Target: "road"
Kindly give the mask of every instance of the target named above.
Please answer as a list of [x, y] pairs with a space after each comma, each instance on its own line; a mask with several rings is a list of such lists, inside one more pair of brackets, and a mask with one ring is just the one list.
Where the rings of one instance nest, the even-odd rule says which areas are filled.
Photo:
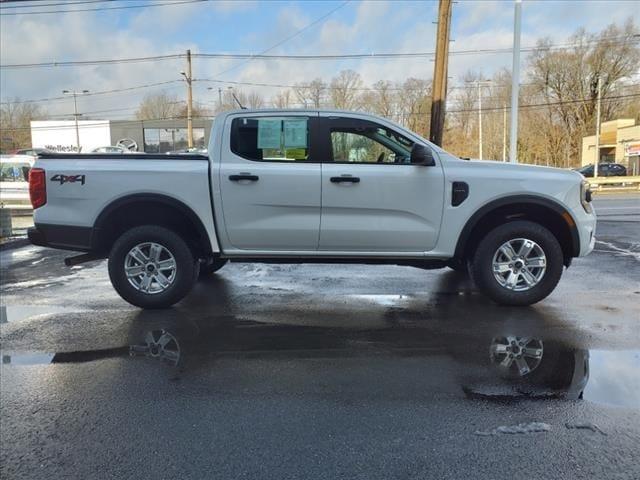
[[640, 221], [640, 196], [637, 194], [630, 193], [628, 194], [600, 194], [596, 196], [594, 201], [599, 219], [613, 221]]
[[[477, 293], [466, 277], [450, 271], [427, 271], [397, 266], [229, 264], [217, 275], [200, 282], [191, 295], [172, 310], [143, 312], [124, 303], [110, 287], [104, 260], [67, 269], [61, 263], [67, 253], [32, 247], [0, 252], [2, 273], [0, 478], [275, 478], [378, 479], [401, 478], [640, 478], [640, 222], [618, 209], [638, 205], [637, 197], [597, 198], [597, 211], [612, 210], [614, 222], [603, 213], [595, 253], [573, 263], [550, 298], [529, 308], [498, 307]], [[500, 346], [512, 341], [529, 351], [524, 364], [506, 362]], [[530, 370], [522, 378], [517, 369]]]

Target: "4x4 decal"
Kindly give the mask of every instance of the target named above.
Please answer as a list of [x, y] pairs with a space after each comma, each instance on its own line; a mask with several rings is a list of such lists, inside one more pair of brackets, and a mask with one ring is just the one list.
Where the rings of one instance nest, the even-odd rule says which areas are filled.
[[85, 175], [68, 175], [56, 174], [50, 178], [50, 181], [59, 182], [61, 186], [66, 183], [74, 183], [78, 182], [82, 185], [86, 184], [85, 183]]

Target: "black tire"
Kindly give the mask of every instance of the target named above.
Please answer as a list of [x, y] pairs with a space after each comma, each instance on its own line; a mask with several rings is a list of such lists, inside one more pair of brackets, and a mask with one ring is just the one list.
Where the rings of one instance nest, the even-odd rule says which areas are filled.
[[[557, 239], [550, 231], [541, 225], [530, 221], [514, 221], [500, 226], [489, 232], [480, 242], [469, 264], [471, 276], [480, 291], [497, 303], [505, 305], [524, 306], [533, 304], [547, 297], [555, 288], [562, 274], [564, 262], [563, 252]], [[546, 269], [543, 276], [536, 285], [527, 290], [521, 291], [515, 291], [502, 286], [494, 276], [492, 263], [494, 255], [499, 248], [506, 242], [518, 238], [527, 238], [538, 244], [546, 257]]]
[[[194, 257], [191, 250], [183, 238], [174, 232], [166, 228], [152, 225], [146, 225], [133, 228], [123, 233], [115, 242], [109, 255], [108, 264], [109, 275], [113, 286], [120, 296], [130, 304], [147, 309], [167, 308], [178, 302], [188, 294], [193, 286], [199, 272], [199, 264]], [[135, 288], [129, 281], [125, 273], [125, 262], [127, 254], [136, 246], [145, 242], [154, 242], [165, 248], [175, 258], [175, 275], [171, 284], [163, 291], [156, 293], [145, 293]]]
[[229, 260], [225, 259], [215, 258], [201, 264], [200, 266], [200, 270], [199, 274], [200, 278], [205, 278], [215, 273], [227, 264]]

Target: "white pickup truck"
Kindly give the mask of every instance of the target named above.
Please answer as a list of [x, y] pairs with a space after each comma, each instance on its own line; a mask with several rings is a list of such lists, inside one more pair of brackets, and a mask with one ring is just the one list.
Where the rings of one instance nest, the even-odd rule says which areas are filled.
[[175, 304], [188, 294], [199, 274], [212, 274], [229, 262], [398, 264], [428, 269], [447, 267], [470, 273], [478, 288], [498, 304], [529, 305], [549, 296], [573, 257], [588, 255], [594, 247], [596, 221], [587, 184], [579, 173], [549, 168], [459, 159], [393, 122], [363, 113], [308, 110], [240, 110], [219, 115], [212, 126], [208, 155], [43, 154], [29, 174], [35, 225], [28, 233], [32, 244], [88, 253], [67, 259], [67, 264], [107, 257], [111, 282], [123, 299], [142, 308], [162, 308]]

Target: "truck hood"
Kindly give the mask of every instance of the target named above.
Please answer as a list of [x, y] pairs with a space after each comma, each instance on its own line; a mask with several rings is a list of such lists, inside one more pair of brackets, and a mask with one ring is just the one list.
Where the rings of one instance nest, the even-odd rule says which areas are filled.
[[524, 164], [515, 164], [507, 162], [483, 160], [471, 160], [467, 161], [463, 160], [469, 169], [476, 171], [490, 171], [500, 176], [504, 175], [505, 177], [514, 178], [533, 178], [542, 176], [547, 177], [552, 176], [558, 179], [563, 178], [570, 181], [575, 181], [580, 180], [584, 177], [578, 172], [559, 168]]

